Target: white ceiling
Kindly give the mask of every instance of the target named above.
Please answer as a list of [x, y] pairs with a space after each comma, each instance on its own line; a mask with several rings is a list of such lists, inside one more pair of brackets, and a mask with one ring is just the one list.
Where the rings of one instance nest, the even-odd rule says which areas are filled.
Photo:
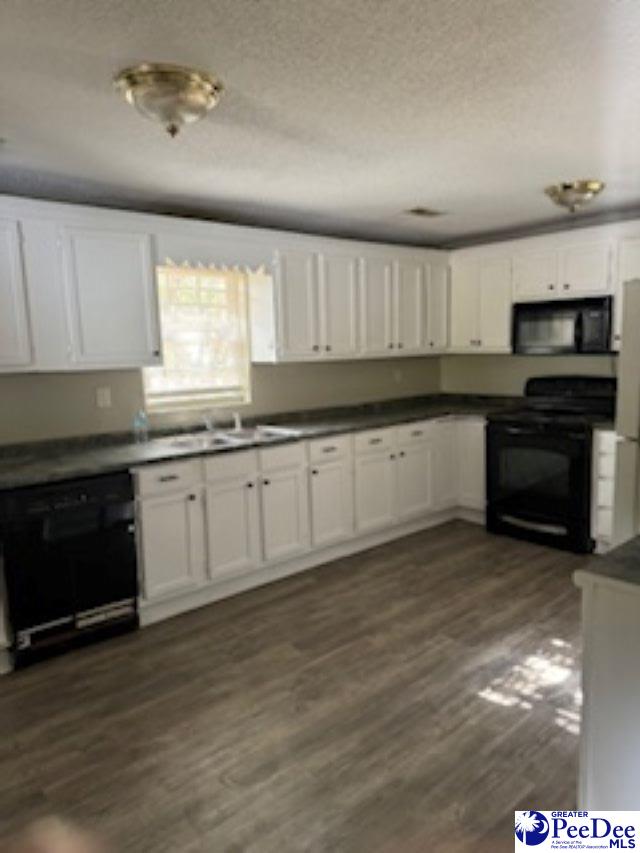
[[[419, 244], [452, 244], [472, 235], [567, 219], [542, 193], [543, 186], [560, 179], [599, 177], [609, 185], [592, 210], [609, 211], [640, 205], [640, 3], [635, 0], [2, 0], [0, 7], [0, 138], [0, 192], [210, 216], [227, 220]], [[223, 100], [210, 116], [173, 140], [132, 110], [111, 88], [111, 78], [120, 67], [146, 60], [194, 64], [218, 74], [227, 86]], [[417, 204], [447, 211], [442, 218], [419, 220], [402, 213]]]

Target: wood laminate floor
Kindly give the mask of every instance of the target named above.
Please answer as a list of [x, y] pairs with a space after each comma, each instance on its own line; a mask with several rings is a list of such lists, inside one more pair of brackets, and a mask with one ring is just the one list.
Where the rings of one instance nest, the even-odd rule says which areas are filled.
[[98, 830], [115, 853], [134, 851], [207, 851], [415, 853], [419, 851], [512, 851], [514, 808], [575, 808], [578, 714], [579, 598], [570, 576], [585, 558], [487, 534], [475, 525], [453, 522], [216, 604], [141, 631], [10, 676], [0, 681], [0, 837], [6, 837], [29, 820], [52, 812]]

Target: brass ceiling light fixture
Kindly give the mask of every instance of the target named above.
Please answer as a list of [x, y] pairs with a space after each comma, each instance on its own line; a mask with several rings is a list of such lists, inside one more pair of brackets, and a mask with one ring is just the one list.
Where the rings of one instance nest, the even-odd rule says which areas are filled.
[[217, 105], [223, 90], [221, 82], [211, 74], [191, 68], [172, 64], [152, 63], [145, 63], [121, 70], [114, 78], [114, 86], [143, 116], [159, 122], [163, 125], [171, 137], [175, 137], [183, 125], [198, 121]]
[[567, 209], [569, 212], [574, 213], [600, 193], [605, 187], [605, 183], [599, 180], [587, 179], [582, 179], [568, 182], [563, 182], [546, 187], [544, 191], [556, 204]]

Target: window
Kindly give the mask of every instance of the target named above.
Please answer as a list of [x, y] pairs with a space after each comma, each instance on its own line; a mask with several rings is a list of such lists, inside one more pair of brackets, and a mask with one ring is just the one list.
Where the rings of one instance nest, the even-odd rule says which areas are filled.
[[249, 351], [247, 337], [247, 276], [237, 269], [201, 268], [167, 265], [156, 268], [163, 349], [163, 366], [144, 368], [144, 383], [147, 405], [152, 410], [172, 410], [249, 402]]

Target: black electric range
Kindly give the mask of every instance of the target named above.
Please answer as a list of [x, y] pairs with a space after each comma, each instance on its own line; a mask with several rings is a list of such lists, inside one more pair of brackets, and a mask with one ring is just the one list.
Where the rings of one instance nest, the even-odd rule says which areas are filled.
[[595, 424], [613, 419], [615, 412], [616, 379], [606, 377], [579, 376], [532, 377], [527, 383], [525, 391], [526, 403], [519, 409], [489, 414], [487, 426], [487, 529], [491, 532], [510, 535], [579, 552], [589, 552], [594, 545], [590, 530], [592, 462], [592, 431]]

